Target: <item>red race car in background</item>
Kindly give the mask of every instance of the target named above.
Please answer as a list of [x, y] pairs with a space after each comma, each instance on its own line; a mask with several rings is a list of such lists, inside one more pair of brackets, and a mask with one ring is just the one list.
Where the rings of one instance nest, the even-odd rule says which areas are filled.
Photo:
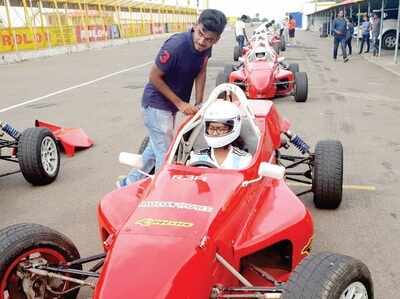
[[249, 99], [272, 99], [277, 97], [293, 95], [296, 102], [306, 102], [308, 95], [308, 80], [306, 72], [299, 72], [299, 64], [287, 64], [283, 57], [279, 57], [272, 48], [263, 42], [258, 41], [244, 55], [241, 63], [237, 64], [227, 65], [217, 76], [216, 81], [216, 85], [224, 83], [231, 83], [241, 87], [245, 91], [246, 95]]
[[246, 54], [250, 48], [254, 48], [254, 45], [261, 41], [262, 41], [272, 48], [275, 52], [275, 53], [279, 55], [281, 51], [286, 51], [286, 43], [284, 35], [282, 35], [277, 31], [273, 29], [271, 23], [264, 23], [255, 29], [251, 38], [249, 41], [248, 45], [241, 49], [237, 46], [234, 47], [234, 53], [233, 55], [234, 61], [238, 61], [240, 57]]
[[[316, 145], [315, 152], [311, 153], [307, 144], [289, 130], [289, 123], [281, 117], [271, 101], [249, 101], [239, 86], [224, 84], [214, 89], [208, 100], [194, 117], [187, 119], [178, 131], [166, 156], [165, 163], [157, 173], [125, 188], [119, 189], [105, 196], [98, 204], [99, 231], [105, 252], [82, 259], [75, 246], [67, 237], [49, 228], [35, 224], [18, 224], [0, 230], [0, 299], [17, 298], [76, 298], [80, 287], [94, 288], [93, 298], [103, 299], [126, 298], [157, 299], [279, 298], [283, 299], [308, 298], [374, 298], [370, 273], [363, 263], [351, 257], [330, 253], [310, 255], [314, 235], [312, 216], [297, 196], [312, 191], [315, 205], [320, 208], [335, 209], [340, 205], [342, 197], [343, 152], [339, 141], [321, 141]], [[243, 140], [243, 149], [252, 154], [252, 163], [244, 169], [217, 169], [205, 161], [198, 161], [191, 165], [186, 165], [191, 151], [205, 147], [203, 115], [208, 106], [224, 93], [233, 94], [241, 113], [242, 124], [240, 134]], [[296, 195], [287, 185], [284, 177], [309, 184], [310, 189]], [[141, 156], [124, 153], [119, 157], [133, 167], [141, 168]], [[290, 142], [302, 153], [295, 156], [285, 153]], [[83, 264], [97, 262], [86, 270], [82, 270]], [[291, 171], [299, 165], [305, 168], [301, 171]]]

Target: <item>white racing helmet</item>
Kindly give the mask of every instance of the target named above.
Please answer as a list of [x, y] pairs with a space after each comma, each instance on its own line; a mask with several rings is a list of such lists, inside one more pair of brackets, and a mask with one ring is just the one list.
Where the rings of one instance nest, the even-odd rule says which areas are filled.
[[[240, 134], [241, 129], [241, 125], [240, 110], [236, 105], [231, 102], [222, 100], [218, 100], [209, 106], [205, 112], [204, 116], [205, 130], [204, 134], [207, 144], [212, 148], [218, 148], [223, 147], [230, 144], [238, 138]], [[208, 127], [211, 122], [224, 123], [222, 124], [227, 125], [231, 128], [228, 132], [221, 136], [208, 135]]]

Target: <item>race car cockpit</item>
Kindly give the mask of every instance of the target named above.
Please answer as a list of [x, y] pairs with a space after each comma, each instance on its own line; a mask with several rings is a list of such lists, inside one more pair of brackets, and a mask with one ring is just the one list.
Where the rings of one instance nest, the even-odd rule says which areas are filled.
[[260, 131], [255, 122], [255, 115], [248, 104], [248, 100], [243, 92], [239, 87], [232, 84], [221, 84], [215, 88], [207, 100], [197, 114], [191, 119], [180, 129], [166, 163], [186, 165], [192, 151], [199, 151], [209, 147], [204, 136], [205, 125], [203, 120], [205, 112], [209, 106], [217, 101], [223, 101], [225, 100], [220, 98], [221, 94], [231, 94], [232, 102], [237, 105], [240, 111], [241, 123], [242, 123], [239, 136], [242, 142], [241, 148], [240, 149], [252, 155], [253, 157], [256, 152], [260, 138]]

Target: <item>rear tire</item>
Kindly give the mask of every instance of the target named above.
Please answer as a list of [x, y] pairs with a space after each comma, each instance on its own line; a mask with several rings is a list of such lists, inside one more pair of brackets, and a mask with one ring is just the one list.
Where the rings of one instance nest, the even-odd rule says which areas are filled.
[[282, 299], [327, 299], [350, 298], [355, 298], [355, 297], [344, 297], [354, 291], [357, 298], [366, 299], [373, 299], [373, 284], [370, 272], [365, 264], [358, 260], [348, 256], [326, 252], [305, 257], [292, 273], [284, 286], [284, 291], [282, 295]]
[[18, 150], [17, 155], [21, 171], [26, 180], [33, 185], [45, 185], [54, 181], [57, 177], [60, 166], [60, 158], [59, 149], [55, 138], [51, 131], [46, 128], [29, 128], [24, 130], [18, 142]]
[[296, 103], [297, 102], [306, 102], [306, 101], [308, 97], [308, 78], [306, 73], [304, 72], [296, 72], [298, 73], [294, 73], [295, 83], [295, 91], [294, 95]]
[[342, 200], [343, 178], [343, 148], [341, 142], [334, 140], [325, 140], [317, 143], [315, 150], [315, 154], [313, 172], [312, 188], [313, 190], [314, 196], [313, 200], [316, 207], [322, 209], [337, 209], [340, 205]]
[[281, 50], [282, 52], [286, 51], [286, 41], [284, 36], [282, 34], [281, 39]]
[[[79, 253], [72, 241], [64, 235], [56, 231], [41, 225], [28, 223], [23, 223], [10, 226], [0, 230], [0, 298], [5, 292], [8, 293], [10, 298], [26, 298], [21, 286], [22, 282], [16, 273], [20, 261], [28, 261], [38, 255], [50, 264], [55, 265], [80, 258]], [[62, 299], [74, 299], [78, 296], [79, 289], [58, 297]], [[60, 285], [61, 290], [57, 288], [58, 292], [75, 286], [73, 284], [66, 282]], [[81, 265], [76, 265], [74, 269], [82, 269]], [[45, 293], [48, 297], [51, 294]]]

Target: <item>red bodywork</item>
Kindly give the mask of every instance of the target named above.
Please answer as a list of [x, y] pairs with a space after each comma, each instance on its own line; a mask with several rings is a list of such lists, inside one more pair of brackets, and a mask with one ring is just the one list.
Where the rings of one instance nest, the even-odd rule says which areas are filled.
[[279, 96], [287, 96], [293, 94], [294, 90], [294, 74], [289, 70], [282, 68], [278, 61], [278, 58], [273, 49], [268, 46], [267, 47], [269, 54], [269, 58], [265, 60], [258, 60], [254, 59], [252, 50], [247, 50], [245, 55], [243, 56], [244, 60], [243, 66], [238, 70], [231, 73], [229, 77], [229, 83], [238, 84], [244, 89], [246, 96], [250, 99], [272, 99]]
[[[290, 273], [309, 252], [313, 234], [313, 227], [311, 215], [302, 203], [286, 184], [284, 180], [275, 180], [265, 177], [246, 186], [242, 185], [244, 181], [256, 178], [259, 165], [263, 161], [275, 162], [275, 150], [281, 146], [280, 136], [284, 122], [270, 101], [250, 101], [250, 105], [256, 116], [255, 122], [260, 130], [261, 136], [252, 164], [245, 170], [228, 170], [192, 167], [165, 163], [153, 179], [146, 179], [106, 195], [98, 205], [98, 218], [101, 237], [107, 254], [101, 275], [95, 290], [94, 297], [100, 299], [124, 298], [159, 299], [202, 299], [209, 298], [212, 287], [218, 284], [226, 286], [238, 286], [239, 282], [215, 259], [216, 252], [221, 255], [255, 285], [268, 287], [268, 282], [249, 269], [248, 264], [254, 264], [271, 274], [279, 281], [286, 281]], [[172, 202], [176, 205], [182, 204], [182, 208], [161, 206], [166, 202]], [[280, 263], [284, 254], [289, 264]]]
[[83, 148], [88, 148], [92, 146], [93, 142], [83, 130], [79, 128], [64, 128], [57, 125], [42, 121], [39, 120], [35, 120], [35, 127], [41, 127], [49, 129], [53, 133], [56, 138], [56, 140], [60, 143], [62, 148], [67, 156], [72, 157], [75, 153], [76, 149]]

